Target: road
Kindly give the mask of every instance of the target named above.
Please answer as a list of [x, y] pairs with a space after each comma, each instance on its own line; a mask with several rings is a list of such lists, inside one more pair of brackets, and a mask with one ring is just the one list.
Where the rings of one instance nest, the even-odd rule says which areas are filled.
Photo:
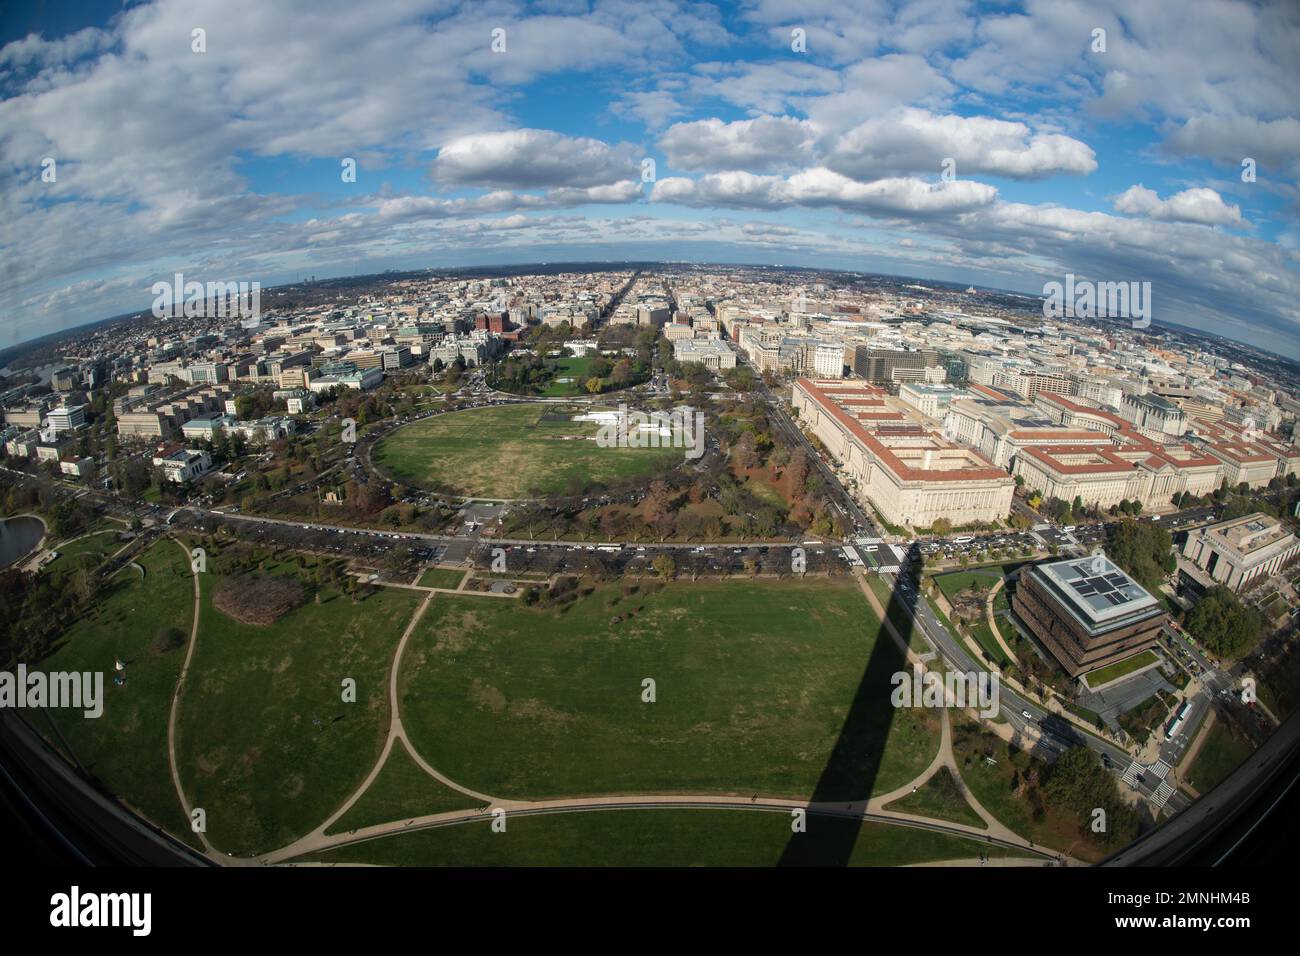
[[[589, 552], [601, 545], [571, 542], [542, 545], [534, 539], [480, 539], [481, 527], [474, 527], [466, 534], [437, 534], [381, 531], [326, 524], [233, 514], [216, 509], [189, 506], [180, 510], [196, 517], [270, 528], [281, 527], [333, 535], [333, 551], [353, 551], [353, 542], [374, 554], [401, 542], [446, 548], [455, 544], [470, 560], [481, 547], [523, 548], [528, 554], [542, 548]], [[1106, 758], [1114, 774], [1122, 779], [1131, 762], [1130, 755], [1117, 745], [1080, 730], [1042, 706], [1003, 686], [1004, 714], [1016, 731], [1038, 739], [1037, 750], [1047, 756], [1061, 753], [1076, 738]], [[759, 377], [757, 389], [767, 401], [773, 424], [789, 443], [804, 450], [810, 464], [820, 473], [830, 497], [859, 535], [884, 538], [883, 533], [792, 419], [784, 402]], [[985, 670], [959, 639], [948, 632], [926, 600], [915, 596], [903, 602], [926, 640], [956, 670], [973, 674]], [[690, 557], [715, 555], [730, 548], [733, 554], [762, 548], [762, 553], [799, 546], [796, 542], [757, 541], [696, 544], [639, 542], [618, 544], [622, 560], [636, 559], [636, 552], [650, 553], [666, 551]], [[1230, 684], [1230, 678], [1216, 673], [1206, 660], [1198, 656], [1210, 683], [1210, 691], [1193, 699], [1193, 711], [1186, 725], [1189, 731], [1198, 726], [1203, 713], [1195, 709], [1209, 707], [1210, 694]], [[1214, 509], [1172, 515], [1168, 525], [1178, 527], [1214, 517]], [[890, 589], [916, 588], [909, 569], [899, 574], [884, 573], [880, 576]], [[1161, 746], [1170, 766], [1175, 765], [1189, 738], [1183, 736]], [[1143, 773], [1133, 784], [1143, 795], [1153, 796], [1163, 778]], [[980, 547], [980, 542], [928, 541], [927, 547], [967, 548]], [[367, 437], [369, 444], [393, 427], [440, 412], [429, 412], [397, 422]], [[1169, 798], [1168, 807], [1175, 811], [1186, 805], [1186, 799], [1176, 790]], [[716, 561], [710, 560], [704, 571], [717, 570]], [[502, 397], [503, 401], [522, 401], [518, 396]], [[95, 493], [97, 497], [112, 501], [111, 495]], [[825, 550], [837, 551], [834, 545], [826, 544]]]
[[[1075, 742], [1081, 742], [1105, 758], [1113, 774], [1122, 779], [1132, 760], [1130, 754], [1119, 746], [1076, 728], [1064, 719], [1004, 685], [1001, 689], [1003, 715], [1017, 732], [1040, 738], [1036, 750], [1056, 756]], [[966, 673], [986, 672], [986, 668], [969, 653], [963, 643], [945, 628], [924, 596], [915, 594], [916, 582], [908, 568], [897, 574], [887, 573], [879, 575], [892, 591], [904, 587], [902, 603], [927, 641], [953, 669]], [[811, 461], [816, 463], [829, 489], [837, 492], [845, 511], [869, 535], [882, 537], [871, 519], [857, 503], [786, 411], [784, 401], [773, 394], [763, 382], [759, 389], [768, 400], [777, 426], [790, 442], [806, 450]], [[1153, 798], [1163, 778], [1145, 772], [1133, 785], [1144, 796]], [[1165, 805], [1174, 813], [1185, 807], [1189, 801], [1176, 790]]]

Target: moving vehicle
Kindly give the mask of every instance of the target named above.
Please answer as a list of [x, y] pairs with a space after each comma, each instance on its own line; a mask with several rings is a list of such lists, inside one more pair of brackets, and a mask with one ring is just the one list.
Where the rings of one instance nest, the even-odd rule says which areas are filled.
[[1172, 740], [1178, 732], [1189, 713], [1191, 709], [1191, 701], [1185, 701], [1180, 708], [1166, 731], [1166, 740]]

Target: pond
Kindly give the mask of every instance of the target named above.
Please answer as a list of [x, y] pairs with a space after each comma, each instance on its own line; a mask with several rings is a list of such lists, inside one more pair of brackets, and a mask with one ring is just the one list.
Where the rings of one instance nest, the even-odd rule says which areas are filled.
[[37, 545], [45, 535], [45, 526], [40, 519], [30, 516], [19, 516], [0, 520], [0, 567], [5, 567], [29, 554]]

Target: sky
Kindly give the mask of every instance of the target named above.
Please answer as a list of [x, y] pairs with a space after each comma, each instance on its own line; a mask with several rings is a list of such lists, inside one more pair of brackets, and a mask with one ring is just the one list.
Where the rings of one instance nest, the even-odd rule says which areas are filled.
[[1001, 2], [848, 0], [703, 4], [656, 0], [452, 3], [439, 0], [163, 0], [147, 3], [8, 2], [0, 24], [0, 347], [152, 305], [157, 280], [281, 282], [398, 269], [551, 261], [644, 259], [785, 264], [913, 276], [1040, 294], [1048, 281], [1151, 282], [1152, 316], [1300, 358], [1300, 4], [1191, 0], [1181, 3], [1118, 0]]

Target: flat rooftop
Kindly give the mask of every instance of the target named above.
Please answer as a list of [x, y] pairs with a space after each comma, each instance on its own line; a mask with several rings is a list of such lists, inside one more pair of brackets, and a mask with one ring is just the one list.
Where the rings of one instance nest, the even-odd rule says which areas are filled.
[[1125, 623], [1131, 619], [1145, 617], [1151, 610], [1160, 610], [1159, 602], [1126, 573], [1105, 556], [1099, 554], [1081, 558], [1071, 559], [1034, 566], [1036, 570], [1090, 630], [1102, 630]]
[[1236, 563], [1246, 566], [1252, 566], [1266, 560], [1296, 543], [1296, 536], [1278, 519], [1263, 513], [1256, 513], [1200, 529], [1197, 533], [1204, 539], [1208, 539], [1212, 546], [1232, 557]]

